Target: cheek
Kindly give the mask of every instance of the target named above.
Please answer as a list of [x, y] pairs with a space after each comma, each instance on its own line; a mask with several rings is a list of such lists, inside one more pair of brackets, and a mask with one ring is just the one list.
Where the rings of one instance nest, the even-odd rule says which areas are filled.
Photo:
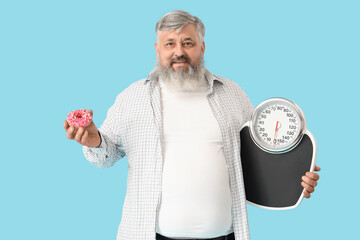
[[200, 59], [202, 55], [201, 50], [198, 50], [190, 52], [189, 51], [188, 55], [192, 60], [193, 61], [199, 61], [199, 59]]
[[159, 51], [159, 56], [161, 63], [165, 64], [169, 63], [172, 57], [171, 53], [165, 51], [161, 51], [161, 54]]

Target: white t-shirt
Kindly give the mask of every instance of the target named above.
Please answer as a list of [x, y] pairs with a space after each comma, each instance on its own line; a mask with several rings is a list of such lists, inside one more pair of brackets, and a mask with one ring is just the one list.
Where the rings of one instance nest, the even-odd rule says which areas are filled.
[[164, 161], [163, 168], [161, 201], [158, 213], [156, 228], [156, 232], [167, 237], [183, 239], [190, 238], [212, 238], [233, 233], [231, 211], [231, 195], [228, 171], [222, 147], [222, 138], [220, 128], [212, 112], [206, 96], [207, 86], [202, 87], [196, 92], [171, 92], [159, 77], [159, 82], [161, 89], [161, 97], [163, 124], [163, 157]]

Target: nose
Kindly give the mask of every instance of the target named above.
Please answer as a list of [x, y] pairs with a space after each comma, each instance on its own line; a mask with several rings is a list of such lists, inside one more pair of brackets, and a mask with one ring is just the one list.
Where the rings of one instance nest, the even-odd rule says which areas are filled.
[[176, 45], [174, 55], [178, 57], [183, 56], [185, 54], [182, 44], [177, 44], [177, 47]]

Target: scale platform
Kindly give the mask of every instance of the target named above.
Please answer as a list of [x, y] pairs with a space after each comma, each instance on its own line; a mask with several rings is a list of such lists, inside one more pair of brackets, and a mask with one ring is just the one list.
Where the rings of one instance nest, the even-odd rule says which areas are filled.
[[244, 125], [240, 131], [241, 143], [241, 156], [242, 166], [247, 202], [255, 206], [273, 210], [283, 210], [295, 208], [300, 204], [303, 198], [303, 193], [304, 189], [301, 184], [302, 180], [301, 178], [307, 171], [314, 171], [316, 154], [316, 143], [314, 137], [309, 131], [305, 130], [303, 135], [297, 146], [290, 151], [283, 153], [275, 154], [264, 151], [255, 144], [250, 134], [249, 122]]

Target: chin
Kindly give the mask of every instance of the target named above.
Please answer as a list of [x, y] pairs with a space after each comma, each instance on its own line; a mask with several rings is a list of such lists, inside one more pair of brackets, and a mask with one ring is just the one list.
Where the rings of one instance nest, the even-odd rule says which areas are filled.
[[172, 67], [172, 68], [175, 72], [180, 71], [187, 71], [188, 69], [188, 67], [186, 66], [180, 66], [178, 67]]

